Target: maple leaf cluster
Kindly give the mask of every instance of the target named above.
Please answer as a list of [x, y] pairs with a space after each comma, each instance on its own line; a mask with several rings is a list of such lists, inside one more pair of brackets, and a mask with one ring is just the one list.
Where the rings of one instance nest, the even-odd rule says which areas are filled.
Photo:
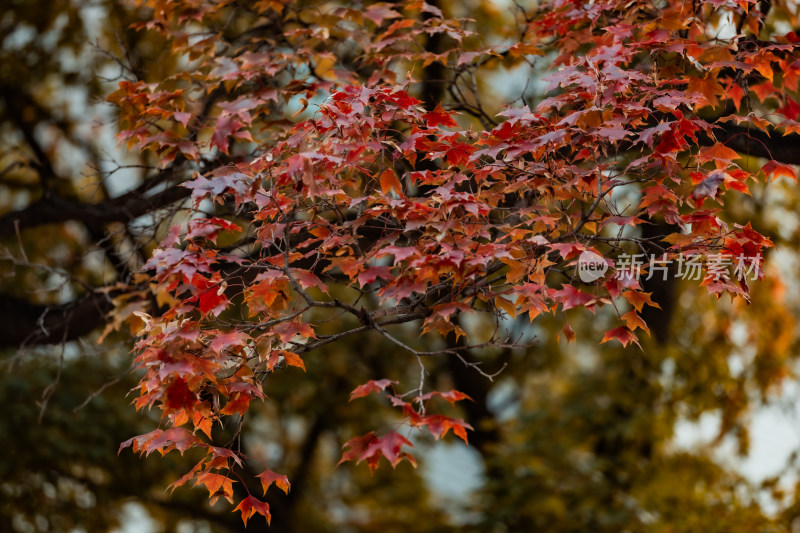
[[[195, 215], [171, 228], [146, 265], [154, 293], [165, 303], [156, 315], [141, 314], [146, 324], [136, 348], [136, 364], [143, 373], [135, 403], [137, 408], [158, 407], [165, 427], [122, 443], [141, 453], [204, 450], [207, 455], [172, 488], [190, 481], [206, 487], [212, 502], [222, 497], [232, 502], [236, 468], [246, 459], [240, 450], [215, 444], [215, 426], [228, 417], [244, 418], [251, 402], [265, 399], [263, 384], [288, 365], [305, 370], [304, 354], [348, 336], [378, 334], [422, 367], [419, 383], [405, 385], [381, 378], [354, 389], [351, 399], [382, 392], [402, 423], [439, 439], [451, 431], [466, 442], [468, 423], [428, 409], [441, 399], [451, 404], [468, 398], [461, 392], [425, 391], [425, 358], [457, 357], [471, 349], [518, 345], [497, 333], [478, 343], [459, 319], [464, 314], [534, 321], [539, 314], [611, 307], [617, 321], [602, 340], [638, 344], [637, 329], [647, 332], [641, 309], [656, 305], [637, 279], [616, 275], [615, 254], [647, 246], [669, 256], [733, 252], [760, 258], [772, 242], [749, 226], [724, 221], [724, 191], [749, 194], [752, 183], [767, 177], [797, 177], [792, 166], [769, 160], [759, 168], [741, 165], [742, 156], [719, 136], [719, 124], [743, 123], [754, 129], [798, 131], [796, 102], [782, 95], [797, 88], [800, 70], [795, 40], [787, 36], [773, 43], [754, 42], [765, 19], [757, 2], [586, 2], [557, 0], [541, 6], [514, 45], [482, 46], [468, 25], [419, 0], [369, 4], [364, 10], [332, 3], [307, 9], [297, 2], [255, 2], [246, 20], [262, 33], [233, 38], [220, 27], [232, 8], [230, 2], [148, 1], [154, 17], [136, 28], [160, 32], [189, 67], [157, 84], [124, 81], [110, 99], [120, 108], [121, 142], [153, 154], [164, 167], [178, 160], [195, 162], [195, 173], [187, 183]], [[536, 107], [508, 107], [491, 116], [476, 103], [422, 102], [412, 70], [437, 63], [450, 69], [456, 79], [494, 61], [526, 61], [549, 53], [552, 71], [545, 79], [547, 95]], [[359, 435], [346, 442], [342, 461], [364, 462], [374, 471], [383, 456], [393, 467], [404, 459], [414, 464], [409, 437], [391, 429]], [[439, 351], [420, 351], [391, 328], [416, 321], [422, 334], [457, 340]], [[576, 278], [577, 259], [585, 251], [606, 259], [610, 270], [591, 284]], [[712, 293], [748, 298], [748, 282], [724, 279], [704, 282]], [[676, 229], [659, 241], [641, 242], [636, 227], [660, 219]], [[727, 41], [710, 37], [723, 9], [738, 17], [737, 35]], [[246, 521], [256, 512], [269, 519], [268, 504], [250, 494], [235, 507]], [[347, 34], [360, 50], [355, 66], [330, 45]], [[417, 40], [446, 35], [449, 48], [419, 51]], [[260, 474], [265, 490], [273, 482], [288, 492], [289, 480], [268, 470]], [[776, 98], [782, 101], [779, 119], [757, 111]], [[343, 315], [338, 332], [323, 332], [321, 324]], [[726, 115], [712, 122], [708, 112], [723, 108]], [[204, 27], [202, 40], [186, 29]]]

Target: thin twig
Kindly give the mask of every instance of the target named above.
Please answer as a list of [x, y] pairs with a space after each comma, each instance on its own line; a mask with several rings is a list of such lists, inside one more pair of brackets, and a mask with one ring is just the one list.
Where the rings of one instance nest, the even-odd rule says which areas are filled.
[[92, 400], [103, 392], [107, 388], [116, 384], [116, 383], [120, 382], [123, 376], [119, 376], [107, 382], [95, 391], [90, 394], [81, 404], [74, 408], [72, 412], [75, 413], [83, 408], [89, 404]]

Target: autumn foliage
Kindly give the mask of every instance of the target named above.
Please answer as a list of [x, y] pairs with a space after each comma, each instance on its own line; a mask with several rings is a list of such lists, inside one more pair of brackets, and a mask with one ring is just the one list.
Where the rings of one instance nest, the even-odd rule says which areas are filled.
[[[762, 36], [768, 3], [753, 0], [693, 2], [547, 2], [526, 14], [516, 41], [492, 45], [471, 31], [471, 23], [420, 0], [373, 4], [265, 1], [251, 3], [147, 0], [153, 18], [136, 26], [137, 31], [158, 33], [185, 69], [160, 82], [124, 81], [108, 99], [119, 107], [120, 143], [148, 154], [164, 169], [179, 162], [194, 164], [194, 176], [183, 185], [190, 191], [192, 213], [170, 227], [139, 278], [142, 298], [157, 298], [157, 313], [138, 313], [144, 322], [135, 351], [135, 365], [142, 373], [134, 404], [161, 411], [161, 427], [121, 444], [141, 453], [199, 450], [205, 456], [170, 488], [190, 483], [207, 489], [211, 502], [227, 498], [246, 521], [255, 514], [271, 518], [264, 494], [273, 483], [288, 493], [291, 480], [268, 469], [259, 474], [265, 492], [235, 501], [233, 486], [245, 457], [237, 442], [216, 442], [216, 428], [226, 419], [243, 423], [252, 402], [268, 401], [264, 386], [285, 372], [303, 372], [315, 349], [355, 335], [381, 335], [397, 349], [390, 357], [419, 366], [419, 380], [401, 383], [378, 376], [352, 391], [351, 402], [375, 394], [394, 410], [386, 425], [344, 442], [341, 462], [366, 463], [370, 469], [415, 460], [410, 435], [455, 436], [467, 442], [471, 427], [458, 416], [458, 404], [471, 399], [459, 391], [437, 391], [426, 381], [425, 360], [455, 357], [489, 380], [498, 369], [483, 369], [461, 357], [466, 351], [527, 345], [505, 333], [504, 320], [535, 321], [539, 315], [611, 308], [618, 320], [597, 342], [637, 343], [648, 330], [642, 309], [656, 305], [637, 277], [625, 275], [617, 257], [641, 251], [671, 260], [687, 255], [747, 257], [755, 269], [753, 278], [704, 274], [699, 282], [715, 295], [747, 299], [771, 242], [744, 221], [725, 220], [725, 192], [747, 195], [753, 182], [797, 176], [788, 160], [753, 159], [764, 154], [753, 133], [800, 133], [800, 105], [788, 95], [797, 93], [800, 68], [796, 34]], [[522, 101], [494, 112], [482, 106], [478, 89], [461, 92], [477, 70], [522, 62], [546, 64], [545, 98], [535, 104]], [[426, 69], [439, 64], [452, 84], [439, 101], [428, 101], [419, 81]], [[577, 259], [587, 250], [605, 259], [610, 269], [599, 279], [586, 283], [577, 276]], [[672, 232], [644, 240], [637, 231], [658, 221]], [[418, 349], [417, 335], [439, 339], [434, 348]], [[234, 10], [244, 14], [237, 28], [224, 25]], [[568, 341], [575, 335], [565, 321], [563, 333]]]

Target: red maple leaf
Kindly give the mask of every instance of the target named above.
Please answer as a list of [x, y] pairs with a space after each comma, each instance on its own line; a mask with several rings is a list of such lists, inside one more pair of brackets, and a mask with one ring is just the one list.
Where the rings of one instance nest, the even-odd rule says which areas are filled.
[[343, 453], [340, 463], [347, 461], [355, 460], [357, 464], [366, 460], [372, 474], [376, 470], [381, 456], [385, 457], [394, 468], [404, 458], [416, 467], [416, 461], [412, 456], [401, 450], [404, 445], [413, 446], [411, 442], [397, 432], [392, 431], [383, 436], [379, 437], [373, 432], [352, 439], [345, 443], [344, 448], [350, 448]]
[[235, 481], [224, 475], [207, 472], [198, 475], [195, 482], [195, 486], [204, 485], [208, 490], [210, 499], [209, 502], [212, 506], [217, 501], [219, 497], [223, 497], [231, 503], [233, 503], [233, 492], [232, 483]]
[[253, 514], [257, 513], [265, 517], [268, 525], [271, 523], [271, 515], [269, 511], [269, 505], [265, 502], [259, 500], [251, 495], [249, 495], [241, 501], [237, 507], [232, 512], [240, 511], [241, 513], [244, 524], [246, 526], [249, 519]]
[[185, 379], [180, 377], [173, 380], [171, 384], [166, 388], [165, 393], [166, 397], [165, 406], [168, 411], [172, 411], [180, 409], [187, 409], [191, 410], [197, 400], [196, 394], [188, 387]]
[[381, 392], [391, 385], [395, 385], [399, 382], [393, 380], [385, 379], [379, 380], [371, 380], [359, 386], [351, 392], [349, 400], [350, 402], [354, 399], [364, 397], [373, 392]]
[[257, 476], [261, 481], [264, 494], [265, 496], [269, 488], [273, 483], [285, 493], [288, 494], [291, 487], [287, 476], [278, 474], [270, 470], [266, 470]]
[[620, 326], [607, 332], [603, 338], [601, 344], [609, 341], [613, 339], [618, 340], [624, 346], [632, 342], [639, 345], [637, 336], [626, 326]]
[[235, 392], [230, 398], [220, 413], [225, 415], [242, 414], [247, 411], [251, 398], [249, 394], [242, 392]]
[[450, 127], [457, 127], [458, 125], [456, 121], [452, 118], [451, 113], [443, 109], [439, 103], [433, 110], [422, 115], [422, 117], [425, 121], [426, 125], [431, 128], [434, 128], [442, 125]]
[[257, 513], [265, 517], [268, 526], [271, 522], [271, 515], [269, 511], [269, 505], [265, 502], [259, 500], [251, 495], [246, 496], [232, 512], [241, 512], [243, 522], [246, 527], [249, 518], [254, 514]]
[[586, 307], [591, 302], [596, 301], [596, 297], [590, 294], [577, 290], [571, 285], [562, 285], [562, 289], [554, 292], [553, 297], [562, 303], [562, 307], [564, 311], [577, 307]]
[[429, 415], [423, 417], [413, 425], [420, 426], [426, 426], [431, 433], [437, 440], [443, 437], [452, 429], [453, 433], [463, 440], [465, 444], [468, 443], [466, 430], [473, 430], [471, 426], [462, 420], [449, 417], [442, 415]]

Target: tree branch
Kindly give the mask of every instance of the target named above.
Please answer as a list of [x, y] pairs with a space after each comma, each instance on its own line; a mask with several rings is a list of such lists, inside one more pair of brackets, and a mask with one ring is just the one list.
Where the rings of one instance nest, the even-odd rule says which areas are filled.
[[0, 218], [0, 238], [14, 234], [16, 220], [21, 230], [43, 225], [75, 220], [91, 225], [98, 225], [113, 222], [127, 222], [189, 197], [191, 191], [179, 185], [174, 185], [162, 191], [149, 196], [140, 190], [135, 190], [113, 199], [97, 204], [72, 201], [56, 197], [40, 199], [20, 211], [10, 213]]
[[58, 306], [36, 305], [17, 297], [0, 294], [0, 349], [17, 347], [29, 345], [54, 344], [77, 339], [89, 333], [103, 323], [106, 314], [113, 306], [109, 298], [100, 293], [93, 293], [78, 300]]
[[718, 140], [730, 148], [743, 154], [771, 159], [787, 164], [800, 164], [800, 135], [794, 133], [790, 134], [781, 134], [773, 129], [768, 133], [756, 128], [726, 123], [722, 124], [715, 124], [715, 135]]

